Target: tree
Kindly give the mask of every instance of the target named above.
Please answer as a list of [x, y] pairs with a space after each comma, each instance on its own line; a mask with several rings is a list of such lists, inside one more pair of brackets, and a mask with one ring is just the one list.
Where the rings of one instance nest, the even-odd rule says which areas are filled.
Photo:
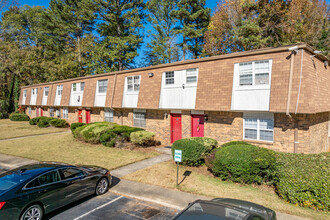
[[97, 57], [94, 63], [101, 66], [103, 71], [123, 70], [130, 67], [128, 66], [133, 63], [134, 58], [138, 55], [137, 50], [141, 45], [143, 39], [140, 32], [142, 27], [145, 16], [144, 11], [143, 13], [144, 5], [143, 0], [95, 0], [95, 4], [97, 7], [98, 20], [101, 22], [97, 26], [97, 30], [100, 36], [95, 56]]
[[148, 21], [150, 22], [153, 28], [153, 32], [149, 31], [149, 36], [151, 39], [150, 43], [147, 44], [145, 52], [146, 56], [147, 65], [155, 65], [159, 64], [170, 63], [174, 61], [178, 61], [178, 49], [176, 45], [177, 38], [174, 29], [178, 19], [170, 15], [176, 8], [178, 0], [151, 0], [147, 3], [146, 7], [149, 13]]
[[265, 0], [254, 1], [250, 0], [223, 0], [218, 3], [217, 9], [212, 17], [211, 22], [205, 35], [206, 42], [204, 48], [205, 52], [209, 55], [223, 54], [238, 51], [242, 51], [267, 47], [276, 47], [282, 45], [304, 42], [319, 49], [326, 51], [330, 50], [328, 37], [329, 31], [329, 25], [327, 5], [325, 1], [313, 0], [295, 0], [289, 1], [279, 0], [275, 1]]
[[179, 20], [179, 26], [176, 27], [176, 33], [182, 35], [182, 43], [179, 44], [182, 49], [182, 59], [185, 60], [187, 51], [191, 52], [194, 58], [199, 57], [202, 53], [202, 46], [204, 42], [204, 33], [207, 29], [208, 24], [209, 25], [211, 9], [205, 7], [205, 0], [181, 0], [178, 2], [178, 6], [177, 10], [173, 11], [171, 15]]
[[84, 38], [90, 34], [94, 28], [95, 22], [94, 5], [92, 0], [51, 0], [49, 7], [50, 13], [52, 17], [53, 22], [62, 30], [67, 32], [68, 39], [70, 47], [75, 51], [77, 57], [77, 61], [79, 66], [79, 76], [82, 76], [88, 74], [86, 71], [86, 66], [88, 66], [88, 60], [83, 60], [84, 56], [86, 55], [83, 46]]

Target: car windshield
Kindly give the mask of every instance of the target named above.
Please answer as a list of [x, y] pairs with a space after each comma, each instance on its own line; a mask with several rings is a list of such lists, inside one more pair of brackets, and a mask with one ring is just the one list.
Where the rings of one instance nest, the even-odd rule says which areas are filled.
[[4, 193], [6, 191], [11, 189], [17, 185], [23, 182], [24, 182], [30, 178], [32, 177], [28, 175], [23, 175], [17, 172], [8, 172], [10, 173], [6, 173], [0, 176], [0, 194]]
[[229, 208], [225, 206], [222, 206], [217, 204], [202, 202], [197, 202], [192, 205], [185, 211], [179, 216], [175, 219], [180, 220], [192, 220], [196, 219], [201, 220], [226, 220], [230, 219], [237, 220], [242, 220], [246, 218], [248, 214], [249, 213], [239, 211], [239, 210]]

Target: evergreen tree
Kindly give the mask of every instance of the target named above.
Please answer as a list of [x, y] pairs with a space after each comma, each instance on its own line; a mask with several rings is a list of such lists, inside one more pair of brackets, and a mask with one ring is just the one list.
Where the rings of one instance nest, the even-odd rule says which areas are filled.
[[137, 50], [140, 46], [143, 39], [140, 32], [142, 27], [145, 16], [144, 11], [143, 13], [144, 5], [143, 0], [95, 0], [95, 4], [98, 8], [97, 12], [99, 22], [97, 30], [100, 36], [100, 40], [98, 43], [94, 63], [101, 66], [102, 71], [123, 70], [129, 67], [129, 65], [133, 63], [134, 58], [138, 55]]
[[178, 20], [170, 14], [176, 9], [178, 0], [150, 0], [147, 4], [147, 9], [149, 13], [148, 21], [150, 22], [153, 28], [153, 31], [149, 31], [149, 36], [151, 39], [150, 43], [147, 44], [145, 52], [146, 56], [147, 65], [154, 65], [174, 62], [178, 60], [178, 49], [176, 45], [176, 40], [177, 40], [174, 28]]
[[209, 24], [210, 19], [210, 15], [211, 9], [205, 7], [205, 0], [181, 0], [178, 2], [178, 6], [177, 10], [173, 11], [171, 15], [179, 20], [180, 24], [176, 29], [176, 33], [182, 35], [182, 43], [179, 44], [182, 49], [182, 59], [185, 60], [187, 51], [191, 52], [194, 58], [199, 57], [202, 53], [202, 48], [204, 41], [204, 34]]

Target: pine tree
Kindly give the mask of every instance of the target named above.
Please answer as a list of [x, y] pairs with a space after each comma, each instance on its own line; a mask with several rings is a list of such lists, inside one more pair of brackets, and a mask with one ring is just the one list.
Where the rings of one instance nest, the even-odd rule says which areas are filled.
[[204, 42], [204, 34], [209, 24], [210, 19], [210, 15], [211, 9], [205, 7], [205, 0], [180, 0], [178, 4], [178, 9], [174, 11], [170, 14], [179, 20], [180, 24], [176, 29], [176, 33], [182, 35], [182, 43], [179, 44], [182, 49], [182, 59], [185, 60], [187, 51], [191, 52], [194, 58], [199, 57], [202, 53], [202, 46]]
[[104, 71], [118, 70], [120, 71], [130, 67], [128, 66], [133, 63], [134, 59], [137, 55], [137, 50], [140, 46], [143, 39], [140, 32], [142, 27], [145, 16], [144, 11], [143, 13], [144, 5], [143, 0], [95, 0], [95, 4], [98, 8], [97, 13], [99, 22], [97, 30], [100, 36], [100, 41], [97, 47], [97, 55], [98, 59], [94, 62], [100, 64]]
[[85, 52], [83, 46], [84, 38], [93, 31], [95, 24], [94, 4], [93, 4], [92, 0], [52, 0], [50, 3], [49, 8], [54, 24], [58, 26], [57, 30], [60, 29], [67, 32], [69, 44], [76, 54], [79, 67], [79, 76], [86, 75], [85, 69], [88, 61], [84, 61]]
[[146, 6], [149, 13], [148, 21], [150, 22], [153, 28], [153, 31], [149, 31], [149, 38], [151, 38], [151, 42], [147, 44], [145, 52], [147, 65], [154, 65], [175, 62], [177, 57], [178, 49], [176, 45], [176, 40], [177, 40], [174, 28], [178, 20], [175, 17], [171, 16], [171, 12], [175, 10], [178, 2], [178, 0], [150, 0]]

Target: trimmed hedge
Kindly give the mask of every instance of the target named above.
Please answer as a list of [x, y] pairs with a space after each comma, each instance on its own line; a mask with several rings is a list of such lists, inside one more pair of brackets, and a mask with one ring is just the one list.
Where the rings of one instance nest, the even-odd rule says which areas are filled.
[[155, 141], [154, 136], [155, 138], [155, 133], [147, 131], [135, 131], [137, 132], [133, 132], [130, 134], [130, 138], [131, 142], [137, 145], [142, 146], [150, 146], [155, 145]]
[[61, 119], [51, 118], [51, 120], [49, 120], [50, 125], [57, 128], [63, 128], [68, 127], [68, 124], [65, 120]]
[[198, 166], [202, 164], [203, 164], [203, 162], [202, 155], [203, 155], [205, 151], [205, 147], [201, 144], [200, 143], [193, 140], [187, 139], [181, 139], [174, 142], [171, 149], [172, 151], [172, 155], [174, 158], [174, 153], [176, 149], [182, 150], [182, 163], [183, 165], [194, 166]]
[[212, 162], [210, 167], [214, 175], [219, 177], [223, 180], [230, 180], [235, 182], [251, 184], [252, 183], [256, 183], [260, 184], [265, 183], [272, 183], [275, 174], [276, 168], [276, 159], [274, 151], [263, 148], [257, 147], [253, 145], [243, 142], [231, 142], [224, 145], [216, 151], [214, 160]]
[[11, 121], [29, 121], [30, 119], [28, 115], [19, 113], [14, 113], [10, 115], [9, 118]]
[[46, 119], [47, 121], [48, 117], [42, 116], [40, 117], [36, 117], [29, 120], [29, 124], [32, 125], [37, 125], [39, 121], [39, 120], [44, 119]]
[[39, 120], [38, 124], [36, 125], [41, 128], [45, 128], [50, 126], [49, 121], [50, 120]]
[[189, 140], [195, 141], [203, 145], [205, 149], [204, 155], [202, 156], [206, 155], [205, 156], [207, 155], [214, 149], [218, 146], [218, 142], [214, 139], [206, 137], [193, 137], [189, 138]]
[[70, 126], [71, 131], [74, 131], [76, 128], [86, 125], [86, 123], [81, 123], [77, 122], [79, 123], [72, 123]]
[[114, 147], [116, 143], [117, 138], [117, 134], [113, 133], [112, 130], [107, 130], [103, 132], [100, 137], [100, 143], [104, 145], [105, 146], [110, 147]]
[[95, 144], [100, 143], [100, 137], [102, 133], [113, 128], [115, 124], [114, 123], [104, 122], [99, 122], [95, 123], [87, 124], [86, 125], [76, 128], [73, 132], [74, 137], [78, 139], [86, 142]]
[[140, 128], [133, 127], [127, 126], [125, 126], [115, 125], [112, 130], [112, 132], [123, 137], [125, 141], [130, 141], [130, 136], [132, 132], [140, 131], [144, 131], [144, 129]]
[[280, 197], [294, 204], [320, 210], [330, 210], [330, 170], [329, 166], [330, 162], [330, 153], [314, 154], [306, 155], [302, 154], [282, 153], [277, 153], [277, 161], [278, 171], [275, 180], [275, 184], [276, 191]]

